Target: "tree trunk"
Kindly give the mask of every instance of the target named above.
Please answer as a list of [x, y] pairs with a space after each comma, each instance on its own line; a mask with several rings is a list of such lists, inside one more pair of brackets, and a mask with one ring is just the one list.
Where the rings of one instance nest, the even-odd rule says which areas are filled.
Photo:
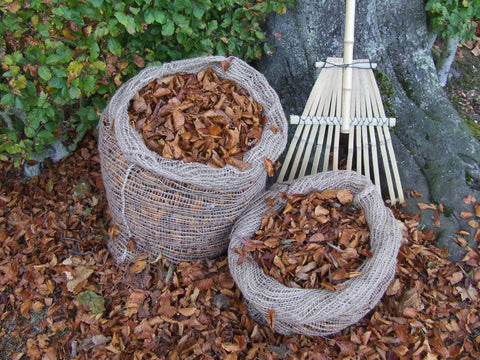
[[459, 36], [454, 36], [452, 37], [448, 37], [445, 42], [444, 47], [441, 52], [436, 62], [437, 75], [439, 80], [440, 85], [443, 87], [447, 84], [449, 72], [452, 64], [454, 60], [457, 49], [459, 42]]
[[[480, 145], [465, 125], [448, 100], [439, 82], [431, 52], [431, 36], [428, 32], [423, 0], [400, 1], [396, 0], [357, 0], [354, 58], [367, 58], [379, 64], [379, 71], [388, 77], [388, 82], [380, 84], [380, 89], [390, 88], [389, 93], [382, 93], [389, 116], [397, 117], [397, 124], [393, 136], [395, 151], [404, 189], [413, 189], [422, 193], [424, 197], [408, 200], [407, 210], [418, 211], [416, 205], [419, 201], [441, 203], [447, 211], [440, 218], [444, 225], [434, 229], [440, 233], [439, 246], [449, 245], [453, 260], [462, 257], [462, 251], [453, 240], [456, 231], [462, 228], [474, 232], [460, 216], [461, 211], [473, 209], [461, 200], [469, 194], [480, 199], [480, 166]], [[269, 42], [274, 45], [274, 53], [258, 62], [257, 66], [265, 75], [280, 97], [287, 117], [292, 114], [301, 114], [316, 77], [315, 61], [324, 61], [329, 56], [342, 57], [343, 51], [344, 1], [334, 1], [300, 0], [282, 16], [276, 15], [270, 17], [266, 24]], [[424, 211], [422, 221], [428, 226], [433, 227], [432, 220], [433, 211]]]

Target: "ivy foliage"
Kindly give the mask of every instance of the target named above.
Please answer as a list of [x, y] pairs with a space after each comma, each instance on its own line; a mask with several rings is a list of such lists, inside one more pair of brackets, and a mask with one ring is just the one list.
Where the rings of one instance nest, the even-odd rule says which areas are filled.
[[46, 148], [60, 142], [72, 151], [87, 130], [96, 125], [101, 111], [120, 84], [147, 65], [184, 58], [207, 55], [234, 55], [249, 61], [260, 58], [263, 52], [271, 50], [260, 24], [270, 12], [284, 13], [293, 0], [169, 0], [5, 0], [0, 3], [0, 62], [2, 70], [0, 81], [0, 160], [13, 160], [17, 165], [37, 154], [44, 153]]
[[460, 41], [461, 41], [473, 38], [475, 34], [475, 29], [472, 24], [472, 19], [480, 19], [480, 0], [428, 0], [426, 3], [426, 9], [432, 29], [435, 33], [443, 38], [458, 37]]

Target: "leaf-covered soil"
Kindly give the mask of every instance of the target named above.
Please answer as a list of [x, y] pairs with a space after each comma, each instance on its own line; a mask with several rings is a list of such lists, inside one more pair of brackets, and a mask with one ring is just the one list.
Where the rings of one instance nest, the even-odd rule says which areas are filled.
[[[394, 208], [404, 235], [404, 244], [400, 250], [396, 277], [379, 304], [359, 323], [329, 337], [285, 336], [276, 334], [266, 325], [260, 325], [249, 317], [241, 294], [230, 275], [226, 257], [172, 266], [161, 259], [144, 259], [128, 265], [118, 265], [114, 263], [106, 247], [108, 240], [117, 233], [116, 227], [112, 225], [101, 177], [96, 138], [91, 133], [81, 144], [77, 151], [58, 163], [47, 166], [39, 177], [23, 182], [18, 172], [8, 163], [0, 164], [0, 359], [7, 359], [354, 359], [480, 359], [479, 289], [480, 285], [479, 251], [472, 249], [465, 243], [465, 259], [460, 264], [447, 261], [447, 252], [434, 246], [435, 234], [422, 228], [420, 215], [406, 214]], [[471, 226], [478, 226], [476, 214], [471, 213]], [[478, 200], [467, 196], [464, 200], [475, 206]]]
[[480, 141], [480, 27], [476, 21], [476, 38], [466, 42], [458, 48], [456, 56], [451, 68], [451, 76], [445, 88], [448, 97], [456, 109], [462, 116], [466, 123]]
[[[422, 219], [420, 214], [403, 213], [401, 208], [393, 208], [404, 236], [404, 243], [398, 255], [397, 275], [379, 304], [357, 324], [329, 337], [285, 336], [276, 334], [266, 325], [258, 324], [249, 317], [241, 294], [230, 275], [226, 257], [174, 266], [161, 259], [139, 259], [133, 264], [115, 265], [106, 247], [108, 240], [117, 234], [117, 228], [112, 224], [101, 177], [95, 135], [89, 134], [75, 153], [58, 163], [48, 165], [39, 177], [23, 182], [20, 172], [9, 163], [0, 163], [0, 359], [284, 359], [480, 359], [480, 284], [479, 249], [473, 249], [463, 240], [461, 230], [456, 241], [465, 248], [465, 257], [461, 263], [447, 261], [448, 251], [435, 246], [435, 233], [424, 230], [422, 222], [432, 221], [437, 224], [439, 218]], [[462, 115], [475, 127], [480, 117], [478, 78], [479, 54], [471, 53], [474, 48], [462, 47], [453, 68], [456, 72], [446, 88], [447, 94]], [[479, 227], [480, 201], [465, 194], [464, 201], [472, 205], [472, 213], [463, 213], [474, 231]], [[441, 211], [441, 206], [419, 203], [420, 208]], [[477, 229], [474, 247], [478, 245], [480, 233]], [[407, 192], [407, 199], [417, 194], [413, 190]]]

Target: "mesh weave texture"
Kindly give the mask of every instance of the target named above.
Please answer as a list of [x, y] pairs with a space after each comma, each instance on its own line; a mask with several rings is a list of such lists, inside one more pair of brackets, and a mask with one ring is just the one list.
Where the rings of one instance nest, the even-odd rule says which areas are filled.
[[[132, 261], [139, 253], [146, 252], [155, 259], [160, 253], [169, 260], [177, 262], [216, 257], [226, 251], [228, 246], [228, 235], [234, 222], [247, 205], [265, 188], [266, 176], [264, 157], [276, 161], [285, 148], [287, 140], [287, 123], [279, 98], [264, 76], [240, 59], [215, 56], [182, 60], [146, 68], [121, 86], [113, 96], [101, 116], [99, 127], [99, 150], [102, 174], [113, 222], [120, 228], [120, 234], [107, 245], [117, 262]], [[187, 163], [177, 160], [167, 159], [147, 148], [138, 132], [131, 126], [128, 114], [129, 102], [136, 93], [154, 79], [177, 73], [196, 73], [209, 67], [221, 78], [234, 81], [246, 89], [255, 100], [261, 104], [268, 121], [264, 128], [260, 142], [245, 154], [244, 161], [253, 164], [243, 172], [230, 164], [220, 169], [198, 163]], [[230, 65], [224, 73], [221, 61], [229, 61]], [[127, 246], [131, 238], [135, 241], [135, 250]]]
[[[401, 233], [393, 213], [385, 206], [381, 197], [369, 179], [353, 171], [340, 170], [321, 173], [276, 185], [252, 202], [235, 224], [231, 232], [228, 253], [228, 258], [231, 274], [244, 297], [250, 314], [258, 323], [267, 324], [269, 310], [274, 310], [274, 330], [286, 335], [295, 333], [316, 336], [322, 336], [335, 333], [357, 322], [375, 307], [395, 276], [398, 251], [401, 244]], [[354, 204], [363, 208], [370, 233], [370, 245], [373, 256], [365, 261], [358, 270], [365, 272], [360, 276], [352, 278], [342, 283], [346, 288], [342, 290], [333, 291], [325, 289], [299, 289], [285, 286], [266, 274], [254, 260], [245, 259], [239, 263], [240, 255], [234, 249], [244, 247], [241, 239], [251, 239], [259, 228], [263, 217], [272, 210], [278, 211], [284, 208], [286, 200], [279, 198], [280, 191], [290, 194], [306, 194], [314, 190], [321, 191], [327, 189], [349, 189], [354, 196]], [[265, 198], [275, 198], [275, 205], [273, 209], [265, 202]]]

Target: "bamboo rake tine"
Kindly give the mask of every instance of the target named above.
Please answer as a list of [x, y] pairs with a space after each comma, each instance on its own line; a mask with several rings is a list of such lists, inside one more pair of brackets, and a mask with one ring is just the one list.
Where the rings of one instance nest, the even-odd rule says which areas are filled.
[[324, 158], [323, 171], [328, 171], [329, 159], [329, 150], [331, 147], [332, 143], [333, 131], [335, 126], [330, 125], [328, 126], [327, 127], [327, 135], [325, 143], [325, 149]]
[[334, 134], [333, 154], [332, 165], [332, 170], [338, 170], [339, 160], [339, 152], [340, 132], [340, 126], [334, 126], [335, 133]]
[[[363, 161], [363, 173], [366, 177], [370, 178], [370, 171], [369, 150], [368, 133], [368, 129], [366, 125], [361, 125], [361, 138]], [[359, 102], [358, 100], [359, 108], [359, 116], [366, 116], [366, 108], [367, 104], [366, 99], [366, 90], [365, 85], [362, 81], [359, 71], [356, 71], [357, 77], [357, 88], [359, 92]], [[362, 167], [357, 169], [358, 173], [362, 173]]]
[[[401, 204], [405, 201], [404, 196], [403, 189], [401, 181], [397, 163], [389, 128], [388, 126], [383, 126], [383, 130], [384, 130], [387, 147], [391, 158], [392, 167], [396, 186], [398, 195], [398, 199]], [[395, 200], [392, 200], [392, 205], [395, 205]]]
[[348, 138], [348, 147], [347, 160], [346, 169], [348, 170], [352, 170], [353, 162], [354, 145], [355, 133], [355, 128], [357, 127], [351, 127], [350, 132]]
[[[375, 131], [374, 126], [368, 126], [370, 137], [370, 144], [372, 167], [373, 167], [374, 181], [378, 192], [381, 194], [381, 183], [379, 170], [378, 159], [377, 145]], [[375, 108], [378, 105], [372, 101], [371, 94], [371, 84], [368, 76], [371, 69], [365, 70], [358, 69], [361, 74], [362, 82], [364, 90], [365, 98], [366, 112], [367, 118], [374, 118], [374, 110], [371, 108]], [[375, 95], [373, 99], [375, 101]]]
[[[390, 168], [388, 156], [387, 152], [386, 147], [385, 135], [383, 130], [382, 127], [377, 127], [377, 133], [380, 140], [381, 145], [381, 149], [383, 161], [383, 165], [385, 170], [385, 174], [387, 182], [388, 189], [391, 202], [392, 205], [395, 205], [396, 201], [396, 199], [392, 178], [390, 171]], [[387, 129], [388, 131], [388, 126]]]
[[[334, 170], [338, 170], [339, 156], [339, 148], [340, 136], [341, 126], [333, 126], [335, 131], [334, 136], [333, 158], [332, 169]], [[332, 100], [332, 107], [335, 106], [335, 115], [341, 114], [342, 108], [342, 90], [339, 85], [337, 87], [336, 96]], [[337, 76], [336, 78], [340, 77], [341, 72], [341, 68], [337, 68]], [[340, 84], [337, 80], [336, 84]], [[328, 155], [328, 153], [325, 154]]]
[[356, 142], [355, 140], [356, 148], [356, 166], [357, 172], [361, 173], [362, 171], [362, 131], [361, 126], [357, 126], [355, 127], [356, 133]]
[[374, 183], [376, 187], [378, 192], [381, 194], [381, 183], [379, 170], [378, 157], [377, 144], [375, 132], [375, 127], [373, 126], [368, 126], [369, 131], [370, 135], [370, 148], [372, 156], [371, 158], [373, 170], [374, 178]]
[[[381, 127], [377, 125], [377, 133], [379, 142], [380, 150], [382, 157], [384, 169], [389, 195], [392, 200], [392, 204], [396, 203], [395, 202], [395, 194], [392, 182], [389, 163], [388, 162], [388, 157], [385, 146], [385, 141], [384, 134]], [[381, 116], [381, 112], [380, 106], [382, 106], [380, 94], [373, 74], [373, 71], [369, 70], [367, 74], [368, 76], [367, 81], [369, 84], [370, 91], [369, 92], [372, 96], [370, 103], [372, 107], [373, 114], [372, 115], [373, 117], [377, 117]], [[378, 189], [381, 192], [380, 184], [375, 181]]]
[[320, 162], [322, 151], [325, 135], [325, 134], [327, 127], [326, 125], [321, 125], [320, 127], [320, 131], [317, 140], [317, 145], [313, 161], [312, 168], [312, 172], [310, 173], [314, 174], [318, 172], [318, 166]]
[[[308, 115], [313, 116], [323, 114], [329, 102], [329, 97], [331, 97], [331, 86], [333, 83], [331, 80], [334, 75], [334, 69], [323, 69], [319, 76], [319, 87], [315, 93], [312, 93], [312, 107], [308, 111]], [[315, 138], [318, 133], [319, 126], [315, 124], [315, 128], [312, 131], [309, 141], [309, 145], [306, 150], [304, 158], [304, 162], [300, 170], [299, 177], [301, 177], [305, 175], [308, 163], [313, 146], [315, 143]], [[325, 125], [321, 125], [320, 128], [320, 135], [317, 142], [316, 149], [312, 166], [311, 173], [313, 174], [317, 172], [318, 168], [317, 162], [319, 158], [321, 151], [323, 144], [323, 138], [325, 131], [324, 129]]]
[[368, 133], [368, 126], [363, 125], [362, 127], [361, 125], [362, 131], [362, 143], [364, 166], [364, 175], [369, 178], [371, 177], [370, 174], [370, 167], [369, 154]]
[[[354, 130], [350, 131], [349, 140], [347, 160], [347, 170], [351, 170], [353, 163], [353, 154], [355, 138], [357, 141], [357, 159], [356, 168], [359, 173], [361, 173], [361, 155], [359, 158], [359, 154], [361, 154], [361, 148], [358, 147], [359, 145], [358, 141], [361, 140], [360, 134], [358, 130], [360, 126], [353, 126]], [[361, 103], [362, 99], [361, 92], [361, 88], [359, 85], [359, 80], [358, 71], [354, 71], [352, 75], [352, 93], [351, 112], [355, 118], [361, 115]], [[354, 135], [357, 134], [357, 136]]]
[[[396, 186], [398, 195], [398, 199], [400, 203], [404, 203], [404, 195], [400, 177], [398, 167], [390, 133], [390, 130], [388, 126], [383, 126], [384, 133], [387, 147], [391, 162]], [[387, 117], [386, 116], [381, 98], [380, 92], [376, 83], [374, 75], [372, 71], [370, 76], [375, 85], [374, 90], [376, 94], [377, 101], [379, 108], [379, 115], [383, 117]], [[392, 199], [392, 205], [396, 204], [395, 203], [395, 199]]]
[[[335, 91], [336, 87], [338, 87], [338, 83], [336, 79], [338, 75], [338, 68], [333, 67], [326, 71], [322, 70], [325, 74], [324, 81], [327, 85], [319, 98], [318, 105], [315, 111], [315, 115], [320, 116], [329, 116], [331, 109], [332, 95]], [[319, 134], [317, 138], [317, 143], [313, 161], [312, 169], [311, 173], [313, 174], [318, 172], [318, 167], [321, 160], [322, 152], [327, 160], [328, 161], [329, 150], [330, 146], [328, 142], [325, 142], [325, 133], [332, 125], [321, 125]], [[339, 59], [332, 58], [328, 58], [327, 62], [337, 63]], [[323, 168], [325, 172], [325, 163]], [[325, 152], [324, 149], [324, 144], [325, 146]]]
[[[304, 132], [306, 125], [302, 123], [297, 125], [297, 127], [286, 154], [282, 167], [278, 176], [278, 182], [284, 181], [288, 169], [292, 160], [293, 154], [297, 148], [297, 144]], [[314, 105], [318, 93], [323, 85], [322, 73], [321, 71], [315, 83], [305, 106], [304, 111], [302, 115], [308, 115]], [[296, 173], [296, 166], [291, 166], [295, 168], [290, 170], [288, 177], [290, 181]], [[302, 148], [299, 153], [303, 151], [302, 143], [298, 145]], [[298, 162], [297, 165], [298, 168]]]
[[[334, 98], [335, 89], [338, 84], [337, 80], [338, 72], [338, 68], [334, 67], [328, 73], [325, 80], [328, 84], [328, 88], [322, 96], [315, 113], [316, 115], [325, 116], [329, 116], [331, 110], [332, 102]], [[322, 151], [324, 156], [324, 162], [323, 171], [328, 170], [328, 162], [330, 146], [331, 142], [328, 141], [328, 135], [327, 136], [327, 141], [325, 141], [325, 132], [328, 130], [327, 134], [331, 132], [331, 125], [322, 125], [317, 142], [317, 146], [314, 158], [314, 167], [312, 167], [312, 174], [318, 172], [318, 165], [321, 159]], [[327, 61], [337, 62], [337, 59], [330, 58]]]
[[303, 158], [303, 160], [298, 177], [302, 177], [305, 175], [307, 167], [309, 162], [310, 156], [313, 146], [315, 143], [315, 139], [318, 132], [318, 129], [319, 125], [313, 125], [311, 128], [310, 135], [308, 139]]
[[[381, 148], [387, 184], [392, 205], [395, 205], [396, 199], [389, 163], [389, 154], [390, 156], [390, 161], [395, 179], [399, 201], [403, 203], [403, 191], [399, 175], [394, 151], [388, 126], [377, 127], [377, 132], [379, 137], [382, 142], [386, 142], [388, 150], [388, 155], [384, 144], [382, 144]], [[372, 70], [369, 75], [372, 88], [376, 101], [376, 105], [374, 108], [376, 111], [375, 116], [385, 117], [385, 113], [379, 90]]]
[[298, 141], [299, 140], [304, 127], [304, 124], [298, 124], [293, 137], [292, 139], [289, 147], [278, 176], [278, 182], [282, 182], [285, 178], [285, 175], [287, 171], [293, 154], [296, 148]]
[[303, 152], [312, 126], [311, 124], [305, 124], [303, 130], [302, 134], [299, 141], [295, 157], [287, 180], [292, 180], [295, 176], [297, 172], [299, 164], [302, 159]]

